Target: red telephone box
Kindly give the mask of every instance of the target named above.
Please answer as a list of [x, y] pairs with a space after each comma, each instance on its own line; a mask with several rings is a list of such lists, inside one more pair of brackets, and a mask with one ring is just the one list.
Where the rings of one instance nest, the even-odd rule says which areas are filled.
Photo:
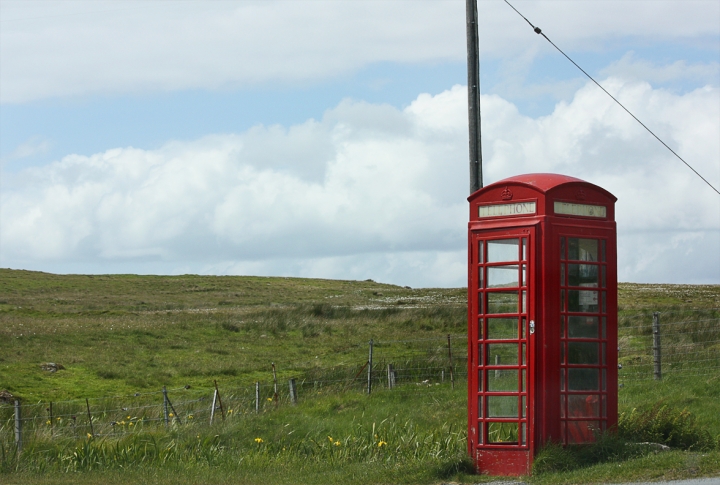
[[617, 281], [615, 197], [600, 187], [572, 177], [553, 174], [528, 174], [509, 178], [480, 189], [469, 197], [470, 207], [468, 267], [468, 384], [468, 446], [478, 472], [501, 475], [530, 474], [533, 458], [540, 446], [550, 441], [566, 445], [592, 442], [599, 433], [617, 425]]

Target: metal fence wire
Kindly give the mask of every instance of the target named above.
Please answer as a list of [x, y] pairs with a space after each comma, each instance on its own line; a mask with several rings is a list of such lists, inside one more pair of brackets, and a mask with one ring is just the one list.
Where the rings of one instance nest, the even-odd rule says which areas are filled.
[[[330, 367], [312, 367], [291, 379], [280, 381], [269, 370], [267, 379], [247, 386], [195, 388], [184, 387], [137, 393], [131, 395], [31, 403], [0, 402], [0, 439], [6, 445], [22, 447], [22, 443], [35, 439], [75, 439], [114, 437], [188, 424], [201, 425], [263, 413], [319, 395], [352, 390], [367, 393], [383, 388], [405, 393], [430, 392], [437, 386], [455, 386], [455, 380], [465, 382], [467, 378], [467, 335], [449, 335], [430, 339], [358, 342], [349, 362]], [[619, 381], [673, 378], [688, 375], [720, 375], [720, 309], [661, 312], [620, 313], [619, 318]]]

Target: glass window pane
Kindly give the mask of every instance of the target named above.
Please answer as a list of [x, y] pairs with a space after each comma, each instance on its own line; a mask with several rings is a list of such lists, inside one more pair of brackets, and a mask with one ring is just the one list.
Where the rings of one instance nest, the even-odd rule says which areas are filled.
[[518, 343], [513, 343], [511, 344], [488, 344], [488, 365], [518, 365]]
[[604, 262], [606, 261], [606, 242], [603, 238], [603, 240], [601, 240], [601, 261]]
[[487, 392], [518, 392], [518, 369], [510, 369], [508, 370], [489, 370], [487, 374]]
[[571, 260], [587, 261], [598, 262], [598, 241], [595, 239], [568, 238], [568, 259]]
[[482, 266], [478, 268], [478, 288], [482, 289], [483, 287], [484, 289], [484, 277], [483, 279], [484, 271], [484, 266], [483, 268]]
[[509, 287], [515, 287], [519, 286], [519, 265], [510, 265], [508, 266], [503, 266], [487, 267], [488, 288]]
[[561, 418], [567, 417], [566, 416], [566, 395], [562, 395], [561, 398], [561, 403], [560, 414]]
[[526, 446], [526, 423], [521, 423], [520, 426], [520, 431], [521, 437], [520, 444], [524, 446], [525, 444]]
[[492, 240], [487, 242], [487, 262], [491, 263], [496, 262], [509, 262], [518, 261], [519, 253], [519, 240], [515, 238], [516, 239]]
[[565, 238], [560, 238], [560, 258], [561, 260], [565, 260]]
[[488, 339], [518, 339], [518, 322], [517, 318], [488, 318], [487, 322], [488, 326]]
[[527, 260], [527, 238], [523, 238], [522, 241], [522, 260], [525, 261]]
[[488, 412], [488, 417], [508, 417], [506, 418], [518, 417], [519, 412], [518, 407], [518, 396], [488, 396], [487, 400]]
[[604, 265], [602, 268], [601, 274], [602, 273], [601, 283], [601, 287], [605, 288], [606, 286], [606, 268]]
[[512, 444], [517, 443], [518, 439], [518, 423], [508, 423], [491, 422], [487, 423], [488, 429], [488, 443], [501, 444], [501, 443]]
[[524, 418], [526, 417], [526, 396], [521, 396], [521, 417]]
[[570, 417], [600, 417], [600, 402], [599, 395], [590, 394], [592, 395], [568, 395], [568, 412]]
[[598, 272], [598, 265], [580, 264], [568, 264], [568, 282], [569, 286], [588, 286], [597, 287], [599, 283]]
[[479, 292], [478, 295], [478, 313], [483, 315], [484, 311], [484, 303], [485, 295], [483, 292]]
[[484, 241], [479, 241], [478, 244], [478, 263], [484, 263], [484, 250], [483, 252], [484, 245]]
[[510, 292], [496, 292], [488, 293], [488, 313], [495, 314], [518, 313], [518, 291], [512, 291]]
[[561, 369], [561, 390], [564, 391], [565, 389], [565, 385], [566, 381], [565, 376], [565, 368]]
[[599, 364], [599, 343], [579, 342], [570, 342], [568, 345], [568, 359], [569, 364]]
[[523, 317], [521, 319], [520, 331], [521, 333], [520, 337], [521, 339], [525, 339], [526, 325], [526, 319], [527, 318]]
[[478, 345], [478, 357], [477, 361], [479, 366], [480, 366], [484, 365], [483, 354], [483, 344], [481, 343], [479, 344]]
[[598, 312], [598, 291], [574, 290], [568, 290], [568, 311], [575, 312], [587, 312], [591, 313]]
[[566, 318], [562, 317], [560, 319], [560, 336], [561, 338], [565, 338], [565, 319]]
[[560, 281], [561, 286], [565, 286], [565, 263], [561, 264]]
[[568, 369], [568, 376], [569, 378], [568, 387], [570, 391], [595, 390], [599, 390], [599, 369], [576, 368]]
[[527, 286], [527, 279], [526, 275], [527, 267], [526, 265], [522, 265], [521, 274], [521, 278], [520, 285], [523, 286]]
[[481, 418], [483, 417], [483, 396], [481, 395], [482, 396], [478, 396], [477, 402], [478, 408], [478, 417]]
[[598, 317], [574, 316], [568, 316], [569, 328], [569, 338], [598, 338]]
[[484, 331], [483, 318], [479, 318], [478, 321], [478, 330], [477, 328], [478, 339], [481, 340], [484, 338]]
[[[483, 392], [483, 379], [484, 371], [485, 370], [481, 369], [479, 370], [478, 371], [478, 392]], [[482, 415], [482, 414], [483, 413], [479, 414]]]
[[599, 422], [595, 421], [567, 421], [568, 443], [573, 444], [591, 443], [595, 441], [596, 434], [600, 429]]

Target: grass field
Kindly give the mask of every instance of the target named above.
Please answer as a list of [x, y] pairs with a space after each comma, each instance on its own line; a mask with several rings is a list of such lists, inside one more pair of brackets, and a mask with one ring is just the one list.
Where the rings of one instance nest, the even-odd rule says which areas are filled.
[[[465, 453], [466, 383], [460, 379], [455, 389], [437, 371], [447, 367], [447, 334], [451, 334], [458, 380], [465, 369], [466, 289], [413, 289], [377, 283], [284, 278], [183, 276], [171, 277], [120, 275], [60, 275], [0, 269], [0, 387], [40, 409], [35, 438], [27, 442], [21, 458], [13, 454], [11, 407], [2, 407], [1, 483], [365, 483], [435, 483], [451, 480], [473, 484], [490, 478], [470, 475]], [[621, 381], [620, 407], [627, 417], [627, 429], [668, 427], [676, 435], [707, 441], [657, 455], [634, 447], [616, 455], [599, 450], [596, 457], [574, 451], [545, 454], [546, 470], [529, 479], [537, 483], [580, 483], [715, 475], [720, 473], [720, 401], [719, 328], [720, 286], [652, 285], [622, 284], [619, 291], [621, 359], [630, 371]], [[208, 427], [206, 419], [185, 409], [177, 412], [185, 419], [165, 429], [146, 417], [129, 416], [121, 434], [93, 438], [43, 427], [46, 404], [54, 400], [59, 415], [63, 400], [83, 404], [90, 398], [96, 411], [124, 406], [123, 396], [139, 395], [158, 404], [158, 391], [166, 385], [178, 402], [183, 394], [208, 396], [215, 380], [235, 414]], [[647, 348], [647, 322], [654, 311], [676, 320], [677, 335], [666, 343], [667, 356], [682, 355], [689, 341], [698, 340], [698, 363], [653, 382]], [[341, 385], [358, 372], [368, 357], [368, 342], [372, 338], [377, 361], [401, 362], [408, 370], [405, 384], [391, 390], [378, 387], [370, 397], [362, 393], [362, 377], [352, 386]], [[272, 381], [271, 363], [275, 363], [283, 392], [289, 377], [302, 381], [299, 405], [265, 401], [259, 415], [254, 414], [251, 394], [255, 381], [263, 382], [263, 399], [267, 400]], [[40, 368], [47, 361], [65, 367], [53, 373]], [[120, 419], [108, 415], [96, 425]], [[66, 431], [75, 425], [63, 417]]]

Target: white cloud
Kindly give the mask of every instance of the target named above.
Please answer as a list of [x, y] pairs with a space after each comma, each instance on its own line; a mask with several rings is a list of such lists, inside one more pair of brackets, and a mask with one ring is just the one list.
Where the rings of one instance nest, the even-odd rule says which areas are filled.
[[[118, 148], [88, 156], [70, 155], [50, 165], [27, 169], [5, 178], [1, 202], [0, 265], [30, 268], [59, 265], [97, 272], [122, 264], [131, 272], [183, 272], [244, 273], [372, 279], [416, 286], [465, 285], [467, 166], [466, 89], [458, 86], [435, 96], [422, 94], [406, 109], [345, 100], [322, 118], [290, 127], [258, 126], [240, 134], [210, 136], [191, 142], [172, 142], [156, 150]], [[535, 119], [520, 115], [514, 105], [496, 96], [483, 96], [485, 184], [519, 173], [550, 171], [576, 176], [606, 188], [616, 195], [621, 281], [718, 282], [720, 273], [720, 203], [717, 195], [590, 83], [579, 90], [570, 103], [560, 103], [551, 115]], [[720, 186], [720, 89], [707, 87], [682, 95], [650, 88], [649, 84], [609, 78], [603, 83], [652, 127], [716, 186]]]
[[628, 52], [620, 59], [601, 71], [603, 75], [619, 77], [624, 79], [641, 80], [655, 84], [659, 84], [681, 80], [691, 80], [695, 85], [710, 84], [717, 84], [720, 73], [720, 62], [702, 63], [689, 63], [683, 59], [666, 65], [658, 65], [646, 60], [637, 58], [634, 52]]
[[51, 144], [49, 140], [38, 137], [32, 137], [21, 144], [9, 155], [9, 159], [20, 159], [34, 156], [34, 155], [47, 153], [50, 148]]
[[[225, 89], [256, 84], [308, 82], [353, 72], [373, 63], [386, 62], [414, 63], [465, 60], [465, 2], [459, 0], [423, 2], [411, 1], [231, 1], [216, 2], [152, 1], [129, 4], [123, 1], [27, 1], [3, 0], [1, 7], [0, 52], [0, 101], [16, 103], [57, 96], [197, 89]], [[719, 3], [713, 0], [689, 1], [516, 1], [517, 8], [569, 51], [602, 49], [623, 38], [717, 46]], [[533, 33], [527, 24], [503, 2], [480, 2], [481, 51], [484, 58], [521, 58], [523, 67], [539, 53], [549, 52], [553, 47]], [[558, 87], [538, 86], [540, 91], [557, 91]]]

